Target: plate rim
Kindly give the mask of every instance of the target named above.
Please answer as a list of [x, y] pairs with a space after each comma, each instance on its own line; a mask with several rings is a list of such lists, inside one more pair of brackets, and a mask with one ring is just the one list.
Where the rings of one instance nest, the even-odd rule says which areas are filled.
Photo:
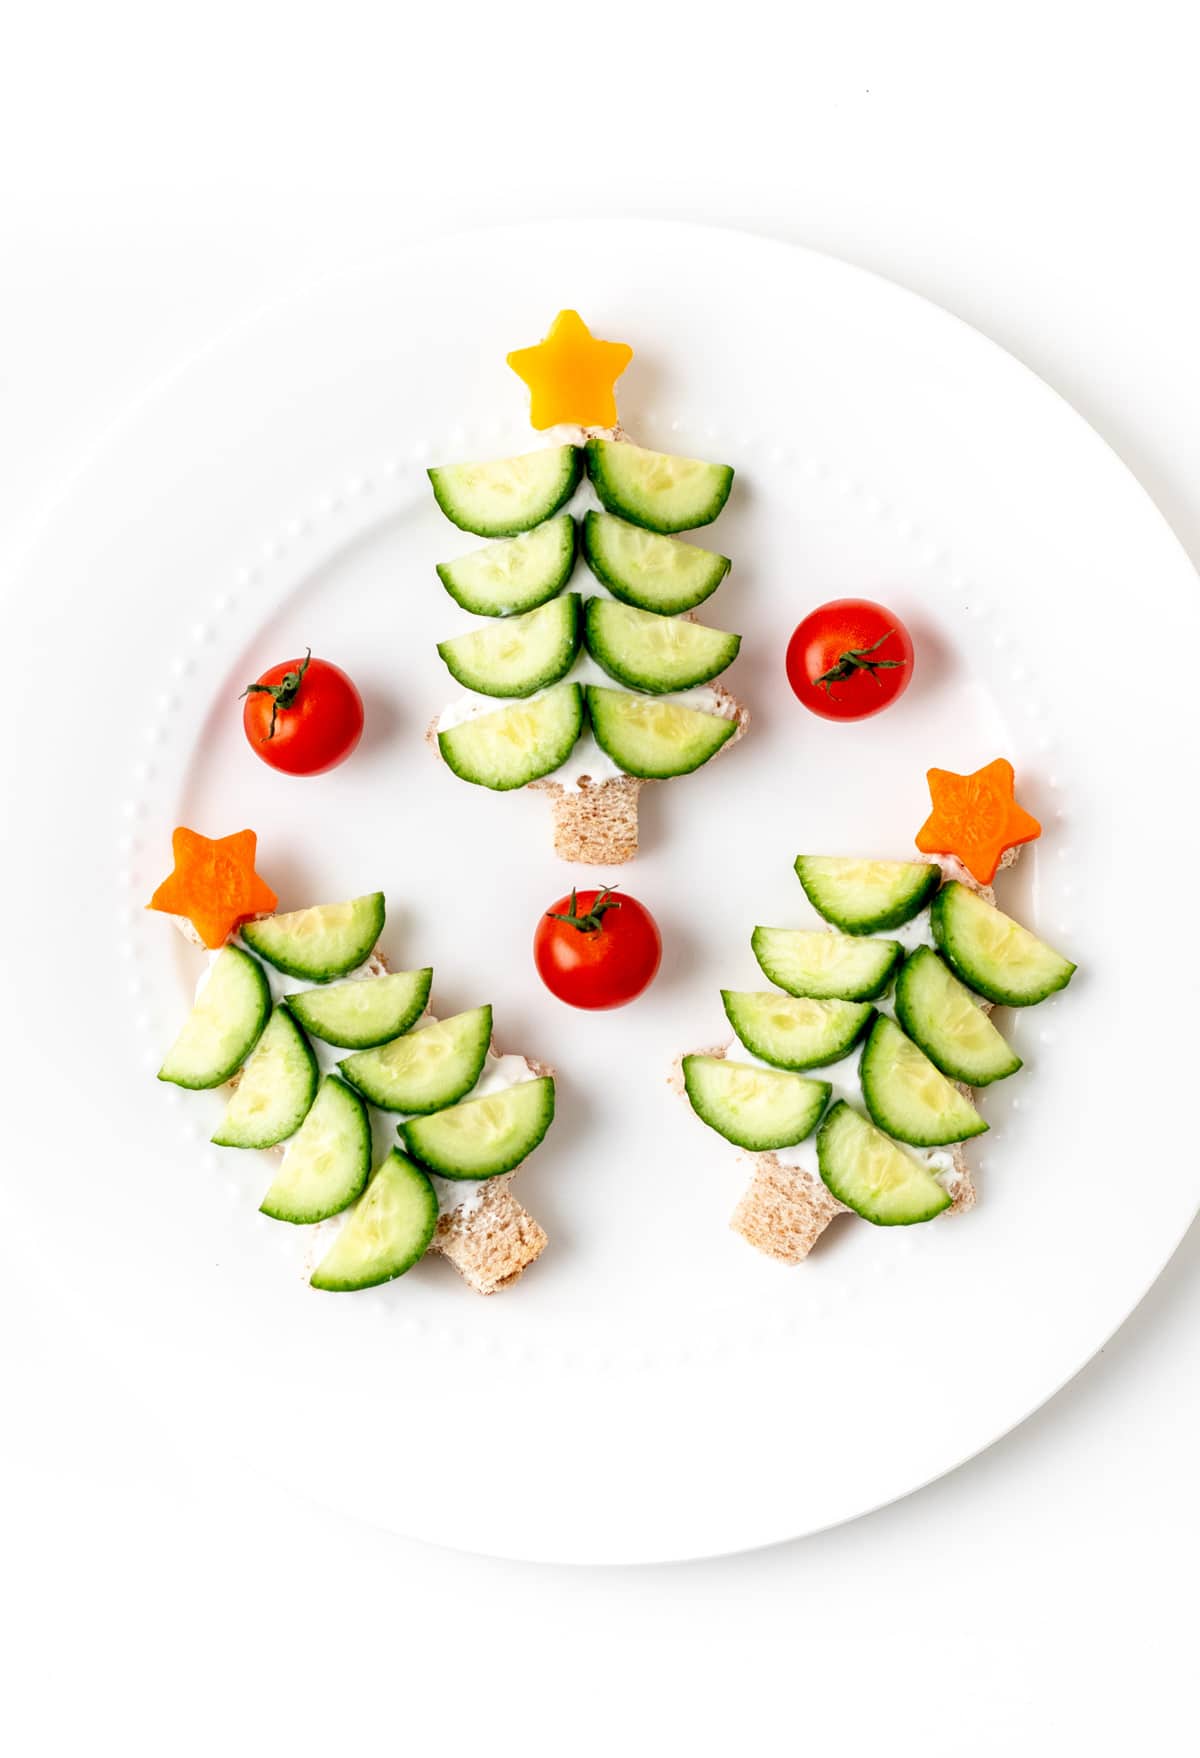
[[[379, 255], [261, 303], [207, 339], [128, 404], [39, 512], [39, 523], [18, 552], [13, 576], [38, 565], [39, 543], [53, 544], [54, 525], [76, 488], [98, 470], [145, 415], [153, 413], [179, 380], [202, 368], [204, 361], [279, 309], [304, 303], [318, 294], [417, 259], [426, 259], [450, 241], [450, 235]], [[1167, 533], [1193, 581], [1196, 573], [1183, 546], [1160, 507], [1113, 446], [1043, 377], [973, 325], [923, 296], [873, 271], [811, 249], [739, 229], [702, 226], [682, 221], [586, 221], [589, 230], [657, 232], [665, 227], [680, 238], [697, 235], [706, 241], [734, 239], [792, 257], [796, 252], [866, 278], [889, 295], [900, 293], [939, 318], [952, 318], [956, 328], [1017, 368], [1073, 416], [1078, 426], [1103, 447], [1130, 487], [1135, 486], [1162, 533]], [[872, 1512], [921, 1488], [981, 1453], [1049, 1402], [1093, 1359], [1135, 1310], [1176, 1252], [1197, 1210], [1190, 1217], [1123, 1312], [1100, 1339], [1048, 1389], [1039, 1394], [1019, 1416], [947, 1464], [858, 1510]], [[858, 1516], [854, 1513], [768, 1537], [648, 1557], [642, 1549], [636, 1556], [611, 1558], [614, 1563], [729, 1554], [809, 1535]], [[463, 230], [452, 237], [471, 240], [483, 235], [546, 236], [562, 230], [576, 230], [586, 223], [549, 221]], [[537, 1558], [538, 1551], [499, 1547], [488, 1554]], [[464, 1549], [484, 1549], [475, 1541]], [[538, 1560], [559, 1560], [546, 1553]]]

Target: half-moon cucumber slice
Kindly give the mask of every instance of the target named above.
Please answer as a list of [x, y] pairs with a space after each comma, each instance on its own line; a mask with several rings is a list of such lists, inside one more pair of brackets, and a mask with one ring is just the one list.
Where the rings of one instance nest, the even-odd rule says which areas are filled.
[[442, 511], [459, 528], [483, 537], [506, 538], [526, 532], [557, 514], [578, 486], [582, 470], [581, 449], [569, 445], [536, 451], [503, 460], [470, 463], [432, 468], [428, 472], [435, 497]]
[[644, 611], [613, 600], [598, 597], [587, 600], [585, 634], [588, 651], [611, 677], [630, 688], [655, 694], [692, 688], [712, 679], [734, 662], [742, 637], [683, 619]]
[[722, 1000], [731, 1026], [747, 1050], [772, 1066], [796, 1072], [837, 1062], [846, 1056], [866, 1030], [874, 1012], [870, 1004], [791, 997], [771, 991], [740, 992], [722, 991]]
[[433, 1115], [417, 1118], [400, 1126], [407, 1149], [421, 1162], [444, 1178], [470, 1180], [488, 1179], [513, 1170], [535, 1149], [547, 1132], [555, 1112], [554, 1080], [546, 1075], [467, 1101]]
[[442, 1020], [397, 1038], [392, 1043], [345, 1058], [339, 1065], [342, 1075], [369, 1100], [383, 1110], [411, 1114], [426, 1114], [456, 1103], [476, 1084], [486, 1059], [492, 1028], [492, 1007], [484, 1006]]
[[268, 1149], [290, 1136], [300, 1127], [313, 1102], [317, 1090], [318, 1072], [315, 1057], [302, 1031], [287, 1010], [277, 1006], [244, 1069], [218, 1129], [211, 1139], [215, 1145], [240, 1148]]
[[521, 615], [492, 621], [455, 638], [439, 643], [437, 651], [453, 677], [466, 688], [488, 696], [525, 698], [559, 681], [570, 669], [578, 653], [581, 639], [581, 598], [573, 592]]
[[1066, 986], [1078, 967], [969, 888], [957, 881], [947, 884], [936, 898], [932, 914], [933, 935], [940, 951], [960, 979], [979, 994], [997, 1004], [1019, 1007], [1033, 1005]]
[[207, 1089], [223, 1085], [246, 1061], [263, 1031], [271, 1010], [270, 989], [260, 963], [239, 948], [226, 945], [217, 955], [186, 1022], [158, 1072], [157, 1079], [190, 1089]]
[[790, 995], [823, 999], [872, 1000], [882, 996], [904, 951], [898, 941], [861, 939], [825, 930], [792, 930], [758, 926], [752, 931], [752, 950], [766, 978]]
[[565, 513], [518, 537], [489, 544], [451, 562], [437, 564], [437, 572], [448, 593], [464, 609], [479, 616], [500, 617], [527, 612], [553, 599], [567, 582], [574, 567], [577, 535], [575, 521]]
[[364, 1101], [334, 1074], [325, 1077], [305, 1120], [285, 1148], [282, 1165], [260, 1204], [260, 1211], [274, 1219], [295, 1224], [314, 1224], [344, 1210], [363, 1192], [370, 1173], [372, 1144], [370, 1124]]
[[375, 1172], [340, 1233], [312, 1275], [310, 1285], [318, 1290], [339, 1292], [358, 1291], [390, 1281], [409, 1270], [426, 1252], [437, 1228], [438, 1202], [427, 1174], [399, 1150], [394, 1148]]
[[978, 999], [952, 973], [932, 947], [919, 947], [906, 961], [897, 980], [895, 994], [896, 1015], [901, 1025], [944, 1075], [972, 1086], [984, 1086], [1015, 1073], [1023, 1064], [991, 1020]]
[[875, 1123], [896, 1139], [919, 1147], [943, 1146], [981, 1134], [989, 1127], [968, 1098], [956, 1088], [893, 1020], [881, 1015], [874, 1023], [865, 1044], [859, 1067], [865, 1105]]
[[351, 1049], [366, 1049], [388, 1042], [407, 1031], [424, 1011], [431, 988], [432, 967], [393, 973], [339, 983], [286, 996], [283, 1001], [309, 1035], [334, 1046]]
[[591, 571], [616, 599], [646, 611], [669, 615], [691, 610], [713, 594], [732, 566], [728, 558], [673, 537], [656, 534], [605, 512], [589, 511], [583, 521], [582, 545], [584, 557]]
[[937, 890], [943, 875], [937, 863], [893, 861], [800, 855], [794, 867], [807, 897], [819, 914], [846, 933], [871, 934], [900, 926], [916, 916]]
[[587, 443], [587, 467], [601, 503], [608, 511], [655, 532], [668, 534], [708, 525], [719, 515], [729, 496], [734, 474], [732, 467], [653, 451], [624, 442], [593, 439]]
[[818, 1167], [826, 1187], [845, 1206], [873, 1224], [884, 1226], [918, 1224], [932, 1219], [950, 1206], [952, 1198], [924, 1163], [898, 1145], [846, 1103], [841, 1100], [830, 1109], [817, 1134]]
[[698, 1117], [730, 1142], [750, 1152], [764, 1152], [795, 1145], [811, 1134], [827, 1104], [832, 1090], [828, 1082], [809, 1079], [802, 1075], [763, 1069], [725, 1057], [691, 1055], [683, 1057], [682, 1066], [687, 1097]]
[[527, 701], [472, 717], [437, 735], [440, 752], [447, 765], [462, 779], [500, 792], [518, 788], [553, 772], [567, 760], [583, 728], [583, 692], [578, 684], [562, 683]]
[[343, 902], [316, 906], [245, 923], [240, 930], [243, 940], [271, 965], [296, 978], [322, 983], [341, 977], [364, 963], [376, 944], [385, 922], [385, 898], [380, 891]]
[[737, 730], [737, 721], [672, 702], [589, 685], [586, 691], [590, 721], [597, 743], [625, 773], [648, 779], [664, 779], [690, 773], [709, 761]]

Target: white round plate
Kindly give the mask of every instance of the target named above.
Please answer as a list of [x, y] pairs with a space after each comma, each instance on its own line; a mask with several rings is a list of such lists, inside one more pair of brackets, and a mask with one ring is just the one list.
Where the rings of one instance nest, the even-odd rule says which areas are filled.
[[[63, 500], [8, 599], [5, 747], [12, 781], [6, 866], [9, 1239], [196, 1449], [243, 1456], [262, 1474], [382, 1526], [453, 1545], [526, 1558], [608, 1562], [686, 1558], [768, 1543], [849, 1519], [945, 1472], [1020, 1421], [1098, 1350], [1157, 1274], [1197, 1207], [1197, 1155], [1178, 1125], [1192, 1057], [1195, 724], [1176, 660], [1200, 649], [1195, 576], [1154, 506], [1096, 435], [1028, 371], [945, 313], [840, 262], [736, 234], [662, 225], [587, 222], [463, 236], [326, 284], [228, 334], [140, 406]], [[537, 915], [577, 878], [553, 857], [547, 799], [466, 788], [432, 759], [422, 732], [450, 686], [432, 644], [464, 623], [437, 583], [432, 563], [470, 547], [436, 512], [424, 466], [536, 444], [505, 351], [535, 341], [565, 304], [637, 351], [620, 389], [623, 421], [644, 444], [732, 461], [739, 480], [711, 539], [736, 565], [705, 614], [746, 637], [729, 683], [753, 708], [752, 735], [699, 774], [644, 796], [642, 855], [615, 877], [655, 910], [667, 944], [660, 980], [636, 1007], [591, 1017], [562, 1008], [539, 987], [529, 955]], [[392, 1286], [346, 1300], [311, 1293], [298, 1232], [257, 1216], [268, 1162], [205, 1145], [221, 1100], [162, 1087], [153, 1072], [184, 1013], [199, 959], [144, 902], [170, 866], [170, 830], [181, 821], [216, 835], [251, 825], [282, 908], [384, 887], [392, 960], [433, 964], [440, 1012], [492, 1000], [500, 1043], [558, 1066], [561, 1115], [515, 1188], [551, 1235], [544, 1258], [511, 1292], [481, 1300], [437, 1257]], [[759, 1257], [727, 1227], [747, 1169], [667, 1088], [673, 1057], [723, 1038], [718, 986], [754, 986], [751, 926], [804, 919], [791, 861], [799, 849], [905, 855], [927, 808], [926, 767], [969, 770], [1001, 753], [1017, 765], [1020, 797], [1046, 824], [1000, 898], [1081, 963], [1069, 992], [1011, 1022], [1027, 1071], [986, 1096], [978, 1208], [957, 1221], [891, 1232], [844, 1220], [803, 1268]], [[913, 686], [897, 708], [855, 727], [819, 723], [789, 696], [781, 650], [798, 616], [823, 599], [857, 591], [881, 598], [909, 622], [919, 653]], [[352, 763], [318, 781], [277, 777], [244, 746], [237, 692], [265, 666], [309, 646], [349, 668], [368, 702], [368, 733]]]

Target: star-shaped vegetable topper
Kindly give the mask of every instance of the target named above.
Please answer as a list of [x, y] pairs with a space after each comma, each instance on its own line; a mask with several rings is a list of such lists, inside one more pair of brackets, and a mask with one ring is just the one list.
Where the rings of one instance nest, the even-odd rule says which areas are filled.
[[208, 949], [220, 948], [243, 920], [275, 910], [277, 896], [255, 871], [256, 833], [250, 829], [214, 840], [181, 826], [173, 832], [174, 870], [158, 887], [147, 907], [188, 918]]
[[562, 423], [591, 427], [612, 427], [618, 422], [614, 384], [634, 355], [629, 345], [596, 339], [575, 310], [561, 310], [541, 344], [509, 353], [506, 362], [531, 390], [531, 425], [539, 431]]
[[980, 884], [990, 884], [1005, 851], [1038, 838], [1042, 825], [1014, 800], [1014, 771], [1008, 760], [999, 758], [968, 776], [934, 768], [926, 772], [934, 809], [915, 837], [917, 848], [926, 853], [951, 855], [958, 858]]

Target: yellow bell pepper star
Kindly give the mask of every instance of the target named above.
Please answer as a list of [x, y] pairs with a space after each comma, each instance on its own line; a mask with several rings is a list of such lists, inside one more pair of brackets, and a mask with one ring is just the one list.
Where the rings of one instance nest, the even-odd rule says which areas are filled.
[[629, 345], [596, 339], [575, 310], [563, 310], [558, 313], [545, 339], [538, 345], [508, 353], [507, 363], [528, 387], [531, 394], [531, 425], [540, 431], [561, 423], [584, 426], [611, 427], [618, 421], [614, 385], [634, 354]]

